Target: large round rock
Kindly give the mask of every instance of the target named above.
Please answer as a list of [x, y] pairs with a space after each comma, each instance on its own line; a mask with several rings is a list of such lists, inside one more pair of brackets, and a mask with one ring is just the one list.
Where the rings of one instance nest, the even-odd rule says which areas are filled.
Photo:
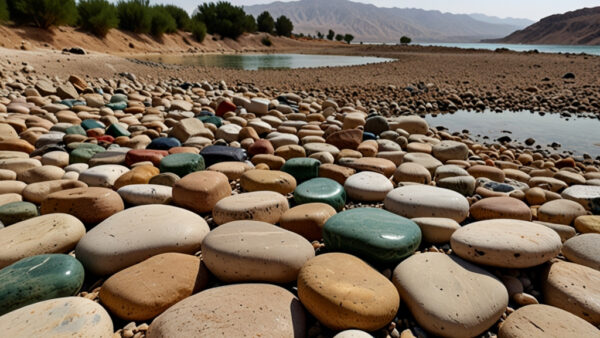
[[203, 259], [210, 271], [218, 278], [228, 283], [250, 281], [262, 281], [276, 283], [288, 283], [296, 280], [298, 272], [304, 263], [314, 256], [314, 250], [310, 242], [301, 236], [268, 223], [255, 221], [234, 221], [220, 226], [210, 232], [203, 241], [202, 248]]
[[190, 337], [241, 337], [245, 336], [284, 337], [304, 337], [306, 333], [306, 321], [304, 309], [296, 297], [288, 291], [278, 286], [267, 284], [236, 284], [209, 289], [187, 298], [171, 307], [151, 323], [146, 337], [151, 338]]
[[157, 254], [168, 252], [176, 252], [193, 254], [199, 251], [203, 239], [210, 230], [205, 220], [196, 214], [181, 208], [164, 205], [146, 205], [128, 209], [109, 218], [99, 224], [85, 235], [78, 244], [75, 251], [77, 257], [90, 272], [99, 275], [105, 275], [113, 273], [137, 263]]
[[421, 241], [421, 232], [417, 224], [410, 220], [384, 210], [375, 208], [357, 208], [344, 211], [329, 218], [323, 229], [323, 236], [325, 244], [328, 250], [346, 252], [355, 255], [372, 263], [385, 264], [393, 264], [412, 254], [418, 247]]
[[368, 331], [375, 331], [390, 323], [396, 315], [400, 302], [398, 293], [390, 281], [363, 261], [354, 256], [342, 253], [328, 253], [316, 257], [308, 261], [301, 269], [298, 278], [298, 295], [303, 305], [324, 325], [335, 330], [342, 330], [352, 328], [356, 328]]
[[471, 223], [455, 231], [451, 238], [451, 245], [454, 252], [464, 259], [480, 264], [509, 268], [526, 268], [538, 265], [550, 260], [559, 253], [562, 245], [560, 237], [554, 230], [542, 225], [525, 221], [506, 219], [495, 219]]
[[398, 265], [393, 273], [393, 281], [399, 292], [402, 299], [406, 304], [417, 321], [422, 327], [433, 334], [448, 337], [472, 337], [480, 334], [490, 327], [502, 316], [508, 304], [508, 293], [502, 282], [486, 271], [459, 258], [441, 253], [424, 253], [412, 256]]
[[466, 219], [469, 213], [469, 204], [465, 197], [458, 193], [447, 189], [439, 188], [426, 185], [411, 185], [394, 189], [385, 197], [384, 204], [386, 209], [397, 214], [408, 218], [427, 217], [441, 217], [453, 219], [459, 223]]
[[107, 188], [95, 187], [84, 187], [60, 191], [50, 194], [42, 203], [40, 209], [42, 215], [53, 213], [66, 213], [74, 216], [87, 225], [93, 225], [98, 223], [124, 209], [124, 203], [118, 193]]

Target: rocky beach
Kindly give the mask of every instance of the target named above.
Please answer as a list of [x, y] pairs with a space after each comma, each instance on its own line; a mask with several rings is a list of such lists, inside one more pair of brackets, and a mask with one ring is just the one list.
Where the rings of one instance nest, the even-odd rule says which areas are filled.
[[[413, 46], [351, 45], [286, 40], [272, 48], [258, 46], [259, 37], [242, 37], [247, 44], [210, 46], [192, 51], [173, 43], [170, 51], [147, 48], [136, 52], [87, 50], [84, 56], [43, 45], [0, 50], [0, 329], [6, 336], [157, 337], [225, 336], [302, 337], [526, 337], [539, 336], [600, 337], [600, 156], [578, 153], [534, 140], [478, 139], [467, 130], [453, 131], [426, 121], [425, 114], [447, 114], [459, 110], [528, 111], [597, 120], [600, 115], [600, 57], [590, 55], [527, 53]], [[254, 71], [151, 62], [153, 54], [180, 56], [201, 53], [296, 53], [387, 57], [395, 61], [360, 66], [262, 70]]]

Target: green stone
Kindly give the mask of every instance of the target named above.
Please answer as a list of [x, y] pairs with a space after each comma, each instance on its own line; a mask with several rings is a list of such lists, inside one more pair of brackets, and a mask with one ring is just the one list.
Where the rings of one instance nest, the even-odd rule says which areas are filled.
[[285, 162], [281, 169], [281, 170], [293, 176], [299, 183], [318, 177], [318, 173], [319, 167], [321, 163], [317, 159], [309, 158], [293, 158]]
[[110, 98], [110, 103], [118, 103], [123, 102], [127, 103], [128, 99], [128, 98], [126, 95], [117, 93], [117, 94], [112, 95], [111, 100]]
[[51, 299], [76, 295], [84, 282], [84, 268], [78, 260], [68, 255], [62, 254], [48, 254], [24, 258], [15, 263], [0, 270], [0, 315], [37, 302]]
[[86, 119], [81, 122], [81, 127], [86, 130], [98, 128], [104, 129], [105, 127], [104, 125], [97, 121], [93, 119]]
[[127, 102], [118, 102], [114, 103], [109, 103], [105, 105], [107, 107], [113, 110], [123, 110], [127, 108]]
[[0, 206], [0, 221], [6, 226], [29, 219], [40, 215], [39, 214], [36, 205], [32, 203], [28, 202], [13, 202]]
[[114, 137], [125, 136], [129, 137], [131, 134], [128, 130], [117, 124], [112, 124], [107, 128], [106, 133], [106, 135], [109, 135]]
[[104, 148], [95, 144], [90, 144], [82, 143], [75, 149], [70, 153], [69, 158], [69, 164], [80, 163], [88, 163], [91, 158], [97, 153], [106, 151]]
[[337, 251], [352, 254], [374, 264], [395, 265], [403, 259], [413, 254], [420, 244], [421, 240], [421, 232], [419, 227], [415, 222], [382, 209], [372, 208], [355, 208], [337, 214], [328, 219], [323, 228], [323, 237], [325, 245], [328, 251]]
[[159, 168], [161, 173], [165, 173], [169, 172], [178, 175], [179, 177], [183, 177], [188, 174], [193, 172], [200, 171], [205, 169], [205, 163], [204, 159], [201, 155], [190, 153], [178, 153], [164, 157], [160, 162]]
[[344, 208], [346, 200], [346, 193], [342, 185], [331, 179], [325, 178], [313, 178], [297, 186], [293, 194], [296, 204], [302, 204], [319, 202], [328, 204], [338, 211], [342, 210]]
[[197, 118], [204, 123], [209, 123], [214, 124], [218, 129], [222, 124], [222, 119], [216, 116], [201, 116]]
[[87, 136], [86, 131], [82, 126], [78, 125], [76, 125], [66, 128], [65, 133], [69, 135], [73, 135], [78, 134], [80, 135]]

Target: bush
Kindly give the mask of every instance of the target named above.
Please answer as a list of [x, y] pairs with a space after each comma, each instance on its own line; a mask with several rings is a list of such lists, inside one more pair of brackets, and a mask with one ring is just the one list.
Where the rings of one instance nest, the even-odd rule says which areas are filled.
[[137, 33], [149, 33], [151, 30], [153, 17], [152, 10], [149, 6], [149, 0], [120, 0], [117, 5], [117, 9], [120, 29]]
[[244, 23], [243, 28], [244, 32], [255, 33], [257, 30], [257, 25], [256, 21], [252, 15], [246, 15], [244, 21]]
[[9, 19], [9, 15], [8, 8], [7, 4], [5, 0], [0, 0], [0, 22], [3, 22], [8, 20]]
[[344, 36], [340, 34], [337, 34], [335, 37], [336, 41], [337, 41], [341, 42], [344, 38]]
[[333, 40], [335, 36], [335, 32], [334, 31], [330, 29], [328, 33], [327, 38], [329, 40]]
[[270, 38], [268, 36], [264, 36], [261, 40], [262, 44], [268, 47], [272, 46], [272, 42]]
[[176, 23], [177, 29], [185, 31], [190, 30], [190, 18], [187, 12], [183, 9], [174, 5], [167, 5], [162, 7], [162, 9], [169, 13]]
[[354, 41], [354, 36], [350, 34], [345, 34], [344, 37], [344, 41], [348, 43], [349, 45], [353, 39]]
[[7, 4], [11, 14], [11, 19], [18, 23], [25, 24], [30, 23], [38, 27], [46, 29], [54, 25], [74, 25], [77, 21], [77, 9], [74, 0], [12, 0]]
[[205, 3], [198, 6], [196, 15], [194, 16], [194, 20], [200, 21], [205, 23], [209, 34], [218, 34], [223, 38], [227, 37], [236, 39], [246, 31], [250, 27], [249, 19], [244, 11], [241, 7], [234, 6], [227, 2], [221, 2], [214, 3]]
[[257, 25], [258, 31], [267, 33], [272, 34], [274, 30], [275, 26], [275, 22], [273, 18], [270, 14], [269, 12], [265, 11], [264, 12], [260, 14], [257, 18]]
[[319, 31], [317, 31], [316, 34], [317, 38], [321, 40], [324, 39], [325, 35], [324, 37], [324, 34]]
[[201, 43], [203, 42], [205, 38], [207, 33], [207, 29], [206, 25], [202, 22], [195, 20], [191, 20], [189, 24], [189, 28], [195, 40]]
[[154, 6], [151, 10], [152, 19], [151, 20], [151, 26], [150, 33], [154, 36], [160, 38], [165, 33], [173, 33], [177, 31], [177, 24], [174, 18], [161, 6]]
[[412, 41], [412, 39], [406, 36], [402, 36], [400, 39], [400, 43], [403, 44], [410, 44]]
[[282, 36], [290, 37], [292, 33], [293, 29], [293, 25], [290, 19], [285, 16], [281, 15], [277, 20], [275, 24], [275, 28], [277, 35]]
[[78, 5], [77, 8], [79, 15], [79, 22], [82, 29], [89, 31], [98, 36], [105, 37], [110, 29], [118, 27], [119, 20], [118, 17], [116, 7], [106, 0], [81, 0]]

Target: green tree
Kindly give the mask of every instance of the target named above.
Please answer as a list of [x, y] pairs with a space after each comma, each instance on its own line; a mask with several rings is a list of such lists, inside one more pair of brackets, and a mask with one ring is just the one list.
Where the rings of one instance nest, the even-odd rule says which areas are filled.
[[274, 31], [275, 26], [275, 22], [273, 18], [269, 12], [267, 11], [262, 12], [257, 18], [257, 21], [258, 31], [267, 33], [272, 34]]
[[123, 30], [130, 31], [136, 33], [150, 33], [152, 26], [153, 15], [152, 10], [149, 5], [149, 0], [120, 0], [117, 5], [117, 9], [119, 21], [119, 28]]
[[79, 15], [79, 24], [81, 28], [94, 34], [100, 37], [105, 37], [110, 29], [118, 27], [119, 21], [116, 8], [114, 5], [106, 0], [80, 0], [77, 7]]
[[354, 41], [354, 36], [350, 34], [345, 34], [343, 40], [344, 38], [344, 41], [348, 43], [349, 45], [353, 39]]
[[341, 42], [344, 38], [344, 35], [341, 34], [337, 34], [335, 37], [336, 41], [337, 41]]
[[65, 25], [73, 25], [77, 23], [77, 8], [74, 0], [13, 0], [8, 3], [8, 7], [10, 11], [10, 16], [15, 22], [23, 24], [32, 24], [38, 27], [46, 29], [52, 26]]
[[168, 33], [173, 33], [177, 31], [177, 24], [175, 19], [165, 10], [163, 6], [155, 6], [151, 8], [151, 16], [152, 14], [150, 33], [154, 36], [158, 38], [162, 37], [163, 34]]
[[243, 28], [245, 32], [254, 33], [257, 31], [257, 23], [253, 16], [249, 14], [247, 15], [246, 15], [244, 19], [244, 23]]
[[283, 15], [282, 14], [277, 20], [275, 24], [275, 28], [277, 35], [282, 36], [290, 37], [292, 33], [294, 27], [293, 24], [290, 19]]
[[9, 14], [8, 7], [6, 1], [7, 0], [0, 0], [0, 22], [4, 22], [8, 20], [9, 18]]
[[177, 6], [173, 5], [166, 5], [161, 8], [169, 13], [174, 20], [176, 21], [177, 29], [185, 31], [189, 29], [190, 22], [190, 18], [187, 12], [183, 9]]
[[334, 31], [330, 29], [328, 33], [327, 38], [329, 40], [333, 40], [335, 36], [335, 32]]
[[206, 25], [202, 22], [197, 20], [191, 20], [189, 26], [189, 28], [195, 40], [201, 43], [203, 42], [205, 38], [207, 33], [207, 29]]
[[249, 21], [242, 7], [234, 6], [227, 2], [220, 1], [216, 3], [205, 3], [198, 6], [196, 16], [195, 14], [194, 19], [205, 23], [208, 33], [213, 34], [218, 34], [223, 38], [227, 37], [236, 39], [246, 31]]
[[413, 41], [412, 40], [411, 38], [406, 36], [402, 36], [400, 39], [400, 43], [403, 44], [409, 44]]
[[320, 40], [324, 39], [324, 34], [319, 31], [317, 31], [316, 34], [318, 39], [322, 39]]

